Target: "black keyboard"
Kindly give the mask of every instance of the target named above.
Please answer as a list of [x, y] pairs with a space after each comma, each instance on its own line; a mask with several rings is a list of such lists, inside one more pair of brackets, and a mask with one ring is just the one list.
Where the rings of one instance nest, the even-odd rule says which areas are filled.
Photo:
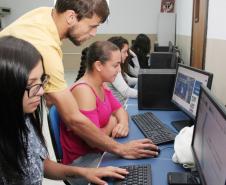
[[128, 169], [126, 170], [130, 173], [126, 176], [126, 178], [122, 180], [115, 179], [111, 179], [111, 181], [109, 181], [109, 185], [111, 183], [114, 185], [151, 185], [152, 181], [151, 166], [150, 164], [141, 164], [143, 165], [138, 165], [120, 166], [120, 168]]
[[154, 144], [159, 145], [157, 144], [162, 144], [174, 141], [176, 134], [167, 128], [154, 114], [150, 112], [148, 112], [144, 113], [135, 115], [132, 115], [131, 118], [133, 120], [144, 135], [145, 137], [150, 139], [152, 140]]

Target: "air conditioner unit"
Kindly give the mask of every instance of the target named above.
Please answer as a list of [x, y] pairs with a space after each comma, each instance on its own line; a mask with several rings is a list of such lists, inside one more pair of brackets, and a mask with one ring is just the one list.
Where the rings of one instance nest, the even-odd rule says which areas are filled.
[[10, 14], [11, 13], [11, 9], [9, 8], [4, 7], [0, 7], [0, 17], [3, 17]]

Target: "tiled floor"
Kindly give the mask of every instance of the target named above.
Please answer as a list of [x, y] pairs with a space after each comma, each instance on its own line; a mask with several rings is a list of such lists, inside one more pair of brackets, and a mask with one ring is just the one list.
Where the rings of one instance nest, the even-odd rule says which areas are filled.
[[[47, 145], [50, 157], [53, 160], [55, 160], [55, 156], [53, 150], [51, 141], [49, 133], [48, 125], [47, 120], [46, 111], [44, 114], [44, 121], [43, 130]], [[75, 71], [65, 71], [65, 78], [68, 84], [69, 87], [74, 81], [74, 79], [75, 79], [77, 75]], [[43, 185], [63, 185], [65, 184], [61, 181], [56, 181], [45, 179], [44, 178]]]

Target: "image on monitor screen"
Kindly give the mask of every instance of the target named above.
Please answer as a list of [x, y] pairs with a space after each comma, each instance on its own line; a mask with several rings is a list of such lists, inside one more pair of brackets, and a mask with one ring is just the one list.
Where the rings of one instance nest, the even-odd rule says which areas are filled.
[[198, 102], [199, 98], [200, 86], [202, 84], [207, 87], [210, 88], [212, 83], [213, 74], [212, 74], [208, 72], [191, 67], [180, 64], [179, 63], [177, 70], [173, 93], [172, 98], [172, 102], [179, 108], [189, 116], [190, 120], [181, 120], [175, 121], [172, 123], [173, 125], [178, 131], [182, 129], [183, 127], [192, 125], [194, 120], [196, 116]]
[[206, 87], [202, 86], [201, 88], [198, 108], [196, 122], [194, 129], [194, 132], [192, 142], [192, 150], [199, 175], [201, 179], [203, 185], [225, 185], [226, 179], [226, 149], [225, 145], [226, 139], [226, 111], [224, 106], [219, 103], [216, 99]]

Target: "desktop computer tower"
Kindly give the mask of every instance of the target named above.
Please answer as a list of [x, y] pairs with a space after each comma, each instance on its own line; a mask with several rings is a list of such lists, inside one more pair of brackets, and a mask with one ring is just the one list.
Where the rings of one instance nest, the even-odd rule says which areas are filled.
[[174, 69], [141, 69], [138, 76], [138, 109], [146, 109], [167, 110], [174, 110], [178, 109], [176, 107], [171, 101], [174, 86], [176, 70]]

